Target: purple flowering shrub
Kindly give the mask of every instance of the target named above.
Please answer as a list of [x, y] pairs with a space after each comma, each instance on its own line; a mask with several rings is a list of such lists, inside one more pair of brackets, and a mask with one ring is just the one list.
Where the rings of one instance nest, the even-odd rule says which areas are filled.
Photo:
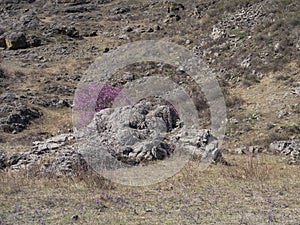
[[90, 123], [94, 116], [95, 112], [98, 112], [103, 109], [111, 107], [116, 98], [122, 89], [122, 86], [114, 87], [107, 82], [103, 85], [98, 83], [94, 83], [88, 84], [81, 86], [75, 97], [74, 102], [74, 121], [77, 127], [81, 128], [85, 126]]
[[[131, 104], [129, 100], [126, 96], [121, 95], [122, 86], [113, 87], [110, 83], [107, 82], [102, 85], [98, 83], [92, 83], [81, 86], [75, 97], [74, 102], [74, 122], [77, 128], [81, 128], [89, 124], [93, 118], [95, 113], [101, 110], [112, 107], [114, 102], [118, 98], [123, 98], [129, 105]], [[179, 116], [178, 112], [175, 108], [170, 102], [165, 102], [171, 110], [174, 111], [177, 116]]]
[[105, 83], [99, 93], [98, 96], [96, 103], [95, 111], [98, 112], [103, 109], [107, 108], [112, 107], [112, 105], [119, 93], [121, 92], [122, 88], [121, 86], [117, 87], [114, 87], [109, 84], [110, 83]]

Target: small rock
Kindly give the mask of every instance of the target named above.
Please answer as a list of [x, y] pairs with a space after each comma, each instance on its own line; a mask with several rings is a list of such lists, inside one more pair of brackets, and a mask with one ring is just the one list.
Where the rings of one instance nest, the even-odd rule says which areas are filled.
[[158, 31], [162, 29], [160, 25], [156, 24], [158, 25], [155, 25], [154, 29]]
[[236, 154], [246, 154], [247, 149], [244, 145], [243, 147], [236, 148], [233, 152]]
[[126, 27], [124, 30], [127, 32], [132, 32], [133, 30], [134, 29], [130, 26]]
[[282, 118], [290, 114], [288, 112], [286, 109], [284, 109], [280, 110], [277, 114], [278, 119], [279, 118]]
[[6, 46], [8, 50], [12, 50], [23, 49], [28, 47], [27, 38], [26, 40], [26, 35], [22, 32], [14, 32], [10, 34], [5, 38]]
[[75, 27], [70, 27], [66, 29], [65, 32], [66, 35], [73, 38], [78, 38], [80, 37], [79, 32]]
[[186, 40], [185, 44], [186, 43], [188, 45], [192, 43], [192, 41], [190, 40]]
[[122, 40], [126, 40], [129, 39], [128, 35], [126, 34], [122, 34], [117, 37]]
[[147, 32], [151, 33], [155, 31], [154, 30], [153, 28], [149, 28]]
[[280, 50], [280, 43], [278, 41], [274, 46], [274, 51], [277, 52]]
[[2, 152], [0, 152], [0, 169], [3, 169], [7, 167], [7, 157], [6, 153]]
[[109, 52], [110, 49], [106, 47], [103, 51], [103, 53], [105, 53]]
[[214, 40], [216, 40], [224, 36], [225, 35], [225, 31], [222, 30], [215, 26], [213, 28], [212, 34], [211, 32], [210, 37]]
[[0, 48], [6, 48], [6, 43], [4, 35], [1, 35], [0, 38]]
[[74, 221], [76, 221], [80, 218], [79, 217], [78, 215], [74, 215], [70, 218]]
[[249, 146], [248, 151], [253, 154], [260, 153], [264, 151], [264, 148], [260, 146]]
[[[0, 78], [5, 78], [6, 77], [4, 72], [0, 67]], [[1, 98], [0, 97], [0, 99], [1, 99]]]
[[298, 95], [299, 97], [300, 93], [300, 87], [294, 87], [291, 89], [291, 93], [295, 95]]
[[32, 36], [29, 36], [27, 42], [30, 47], [36, 47], [40, 46], [42, 42], [40, 38], [34, 35], [30, 35]]

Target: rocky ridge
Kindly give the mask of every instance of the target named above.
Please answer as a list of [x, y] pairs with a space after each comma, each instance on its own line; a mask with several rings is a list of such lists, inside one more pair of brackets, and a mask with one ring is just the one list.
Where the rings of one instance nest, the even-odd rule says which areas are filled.
[[85, 161], [81, 155], [76, 152], [72, 144], [75, 140], [75, 136], [72, 134], [63, 134], [50, 138], [44, 141], [37, 141], [33, 143], [31, 150], [25, 152], [19, 153], [10, 153], [0, 152], [0, 163], [1, 169], [24, 170], [32, 171], [41, 173], [45, 175], [58, 176], [73, 176], [80, 173], [87, 171], [88, 167]]
[[[0, 162], [1, 169], [8, 168], [15, 170], [24, 169], [36, 169], [43, 173], [59, 176], [64, 175], [74, 175], [86, 171], [88, 168], [86, 153], [90, 151], [85, 146], [86, 136], [90, 136], [97, 145], [93, 147], [98, 151], [106, 151], [117, 160], [129, 165], [145, 165], [145, 163], [155, 160], [163, 160], [171, 156], [175, 151], [185, 150], [180, 154], [188, 154], [201, 157], [212, 162], [221, 162], [226, 164], [218, 147], [217, 140], [210, 134], [209, 130], [184, 129], [176, 112], [170, 105], [165, 105], [158, 101], [153, 102], [144, 100], [135, 105], [116, 108], [110, 108], [102, 110], [96, 114], [92, 122], [87, 126], [87, 130], [84, 137], [80, 132], [77, 141], [74, 134], [62, 134], [43, 141], [35, 141], [30, 151], [15, 154], [1, 153]], [[176, 144], [180, 148], [175, 148]]]

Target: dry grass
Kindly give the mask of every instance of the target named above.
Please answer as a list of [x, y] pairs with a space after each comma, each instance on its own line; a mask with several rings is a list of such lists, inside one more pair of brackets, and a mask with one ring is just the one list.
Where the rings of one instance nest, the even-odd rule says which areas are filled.
[[[228, 167], [221, 165], [212, 165], [205, 171], [199, 173], [197, 161], [192, 161], [175, 176], [161, 183], [145, 187], [134, 187], [114, 185], [97, 176], [91, 174], [74, 178], [57, 178], [33, 177], [29, 174], [6, 172], [0, 173], [0, 222], [7, 224], [296, 224], [299, 219], [300, 188], [299, 177], [300, 173], [299, 166], [286, 166], [279, 157], [266, 155], [247, 158], [239, 155], [226, 155], [226, 159], [235, 165]], [[73, 215], [78, 215], [78, 220], [72, 220]]]
[[[292, 77], [297, 82], [299, 82], [299, 68], [294, 68], [290, 65], [285, 69], [291, 72], [271, 73], [267, 75], [257, 84], [246, 89], [241, 87], [234, 87], [229, 89], [229, 94], [227, 98], [227, 102], [231, 103], [230, 100], [233, 99], [230, 108], [234, 108], [234, 111], [230, 112], [230, 117], [237, 119], [239, 123], [233, 124], [228, 124], [228, 128], [232, 128], [230, 134], [231, 137], [238, 137], [239, 140], [238, 145], [250, 145], [254, 143], [261, 143], [267, 146], [270, 142], [282, 139], [288, 139], [292, 137], [298, 138], [297, 125], [299, 122], [298, 113], [291, 110], [298, 105], [298, 99], [296, 95], [291, 94], [291, 84], [288, 85], [284, 84], [285, 81], [279, 79], [281, 74]], [[244, 101], [240, 103], [239, 102], [235, 103], [234, 98], [229, 96], [237, 96]], [[232, 142], [226, 142], [228, 148], [235, 148], [234, 143]], [[283, 110], [287, 111], [287, 115], [280, 117], [279, 113]], [[253, 117], [253, 115], [258, 115], [258, 118]], [[232, 107], [236, 104], [236, 108]], [[247, 129], [248, 125], [251, 129]]]
[[[144, 224], [300, 224], [300, 195], [299, 166], [288, 166], [276, 156], [263, 155], [253, 156], [225, 155], [226, 159], [234, 165], [228, 167], [221, 165], [212, 165], [206, 170], [199, 173], [197, 161], [191, 162], [177, 175], [161, 183], [147, 187], [126, 187], [111, 183], [98, 176], [91, 174], [83, 174], [76, 178], [51, 178], [29, 173], [14, 173], [10, 171], [0, 171], [0, 224]], [[106, 36], [105, 32], [97, 37], [90, 37], [76, 41], [78, 47], [69, 42], [71, 48], [75, 47], [76, 51], [86, 50], [96, 45], [101, 53], [104, 47], [114, 48], [128, 41], [159, 38], [176, 43], [185, 43], [185, 39], [191, 39], [197, 45], [210, 33], [215, 22], [228, 12], [232, 12], [258, 0], [238, 1], [217, 1], [202, 19], [194, 21], [192, 25], [185, 22], [193, 19], [186, 19], [187, 9], [183, 12], [181, 21], [166, 26], [163, 21], [167, 12], [161, 3], [156, 6], [146, 14], [143, 9], [134, 9], [142, 0], [106, 3], [97, 14], [103, 14], [103, 20], [91, 22], [96, 28], [104, 31], [108, 30], [116, 36]], [[231, 116], [240, 120], [236, 127], [237, 134], [231, 136], [232, 140], [241, 139], [228, 145], [240, 145], [255, 141], [258, 136], [262, 140], [276, 140], [280, 137], [271, 134], [281, 135], [277, 130], [283, 128], [296, 134], [292, 122], [298, 121], [297, 112], [279, 120], [276, 114], [285, 105], [292, 105], [298, 103], [294, 95], [287, 94], [291, 82], [298, 81], [299, 76], [289, 71], [287, 75], [268, 74], [257, 84], [253, 77], [244, 76], [246, 83], [252, 84], [247, 89], [237, 86], [229, 90], [231, 96], [226, 100], [229, 107], [238, 109]], [[274, 23], [258, 27], [252, 39], [246, 40], [247, 53], [269, 53], [269, 60], [266, 65], [258, 64], [257, 69], [280, 69], [291, 59], [295, 60], [293, 70], [299, 73], [298, 60], [294, 46], [289, 46], [289, 34], [298, 23], [299, 7], [288, 6]], [[76, 73], [84, 70], [96, 55], [83, 55], [81, 59], [71, 56], [51, 55], [51, 60], [42, 68], [36, 67], [36, 63], [21, 57], [10, 57], [3, 60], [1, 67], [10, 70], [11, 76], [5, 82], [20, 79], [21, 83], [11, 82], [9, 90], [25, 94], [27, 87], [34, 91], [39, 91], [44, 87], [36, 81], [52, 80], [54, 74]], [[45, 136], [56, 134], [58, 129], [68, 128], [71, 124], [70, 117], [70, 109], [54, 110], [42, 109], [44, 117], [30, 125], [30, 129], [16, 135], [5, 134], [1, 139], [9, 143], [4, 149], [20, 150], [13, 143], [19, 143], [22, 138], [37, 136], [46, 131]], [[124, 27], [133, 24], [151, 25], [160, 24], [164, 28], [160, 32], [129, 35], [130, 40], [120, 40], [118, 36]], [[127, 20], [113, 20], [108, 17], [111, 8], [132, 5], [132, 17]], [[273, 60], [273, 43], [279, 41], [283, 48], [278, 52], [284, 56]], [[46, 16], [41, 20], [46, 24], [63, 20], [60, 14], [53, 17]], [[262, 115], [261, 119], [254, 123], [242, 120], [255, 113]], [[67, 45], [66, 41], [61, 43], [49, 43], [48, 48]], [[296, 0], [275, 1], [284, 6]], [[194, 2], [186, 2], [186, 8], [191, 10]], [[231, 68], [237, 67], [235, 60], [227, 66]], [[247, 32], [241, 30], [238, 34], [243, 38]], [[36, 48], [36, 54], [44, 56], [44, 53]], [[30, 63], [29, 67], [20, 67], [21, 63]], [[84, 21], [80, 21], [79, 30], [85, 26]], [[219, 57], [220, 62], [229, 63], [225, 58]], [[75, 221], [70, 218], [74, 215], [78, 215], [79, 219]], [[238, 49], [237, 54], [239, 59], [243, 52]], [[294, 7], [290, 15], [285, 13]], [[228, 58], [227, 52], [221, 54]], [[248, 130], [242, 134], [237, 133], [244, 130]], [[45, 58], [50, 57], [45, 51]], [[252, 49], [251, 44], [258, 47]], [[14, 73], [22, 70], [22, 74]], [[269, 31], [272, 35], [268, 36]]]

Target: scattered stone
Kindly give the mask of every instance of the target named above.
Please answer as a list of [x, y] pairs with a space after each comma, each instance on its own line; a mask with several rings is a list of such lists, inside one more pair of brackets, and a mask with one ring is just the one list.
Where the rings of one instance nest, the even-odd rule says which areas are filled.
[[248, 153], [255, 154], [264, 152], [265, 149], [261, 146], [249, 146], [248, 151], [250, 152]]
[[17, 133], [23, 131], [31, 122], [33, 120], [41, 117], [42, 114], [36, 109], [30, 107], [20, 102], [13, 102], [16, 103], [12, 105], [5, 103], [0, 105], [0, 116], [1, 114], [0, 123], [0, 130], [1, 128], [4, 132], [13, 133]]
[[81, 38], [79, 31], [74, 27], [72, 26], [65, 26], [60, 24], [56, 24], [49, 28], [48, 32], [47, 30], [47, 35], [52, 36], [55, 34], [58, 34], [65, 35], [72, 38]]
[[167, 20], [166, 18], [165, 22], [169, 22], [178, 21], [182, 18], [178, 15], [176, 14], [169, 14]]
[[111, 12], [115, 14], [122, 14], [130, 12], [130, 9], [126, 7], [118, 7], [111, 10]]
[[248, 57], [246, 58], [241, 62], [240, 66], [243, 68], [247, 68], [251, 66], [251, 59], [252, 58]]
[[288, 157], [288, 163], [291, 164], [300, 164], [300, 140], [298, 139], [294, 140], [280, 141], [276, 141], [274, 142], [269, 145], [269, 149], [270, 151], [282, 154]]
[[300, 94], [300, 87], [292, 87], [291, 90], [291, 94], [299, 96]]
[[39, 29], [40, 25], [39, 26], [40, 21], [38, 17], [35, 15], [24, 15], [20, 17], [20, 21], [22, 24], [24, 26], [28, 28], [36, 30]]
[[57, 94], [58, 96], [61, 95], [66, 95], [70, 96], [74, 94], [75, 90], [75, 88], [70, 86], [64, 85], [55, 84], [51, 84], [44, 88], [44, 93], [49, 94]]
[[274, 46], [274, 51], [277, 52], [279, 51], [280, 47], [280, 43], [278, 41]]
[[158, 31], [162, 29], [162, 27], [160, 25], [156, 24], [154, 28], [154, 29]]
[[40, 98], [34, 97], [31, 102], [31, 103], [39, 105], [44, 107], [51, 108], [58, 108], [71, 107], [71, 104], [72, 100], [68, 99], [60, 99], [56, 97], [57, 98], [50, 98], [52, 99], [46, 98]]
[[278, 119], [279, 118], [282, 118], [289, 115], [289, 112], [285, 109], [280, 110], [277, 114]]
[[37, 141], [33, 142], [33, 146], [32, 147], [31, 152], [38, 155], [44, 154], [46, 152], [57, 149], [62, 146], [63, 146], [67, 143], [75, 140], [75, 136], [71, 134], [62, 134], [55, 137], [51, 138], [50, 138], [44, 141]]
[[64, 10], [64, 12], [69, 13], [81, 13], [85, 12], [90, 11], [87, 7], [83, 6], [77, 6], [73, 7], [70, 7]]
[[73, 38], [78, 38], [80, 37], [79, 32], [75, 27], [69, 27], [65, 29], [65, 34], [70, 37]]
[[127, 34], [122, 34], [118, 36], [119, 39], [124, 40], [128, 40], [129, 38]]
[[216, 40], [224, 36], [225, 34], [225, 32], [221, 29], [217, 28], [219, 27], [214, 26], [213, 29], [212, 34], [211, 32], [210, 37], [214, 40]]
[[236, 154], [246, 154], [247, 153], [247, 149], [244, 145], [243, 147], [236, 148], [233, 152]]

